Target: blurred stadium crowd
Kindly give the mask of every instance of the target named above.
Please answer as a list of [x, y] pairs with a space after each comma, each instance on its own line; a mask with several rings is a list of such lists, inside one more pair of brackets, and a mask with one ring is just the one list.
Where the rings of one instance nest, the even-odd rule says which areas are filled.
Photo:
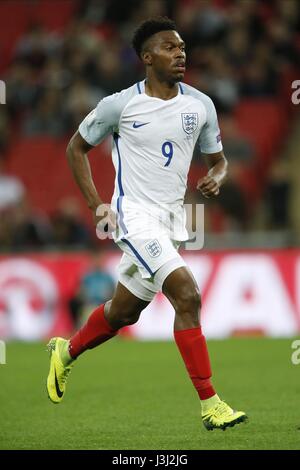
[[[187, 45], [187, 73], [184, 81], [211, 96], [217, 108], [225, 153], [230, 163], [230, 176], [220, 198], [209, 202], [206, 217], [207, 231], [211, 233], [247, 232], [260, 229], [291, 231], [293, 227], [293, 205], [291, 201], [294, 185], [295, 164], [287, 154], [299, 151], [299, 134], [295, 130], [299, 126], [297, 108], [291, 101], [291, 82], [300, 77], [300, 3], [296, 0], [273, 1], [245, 0], [241, 1], [227, 0], [206, 1], [202, 0], [87, 0], [1, 2], [0, 75], [7, 88], [6, 105], [0, 105], [0, 251], [58, 247], [62, 248], [91, 247], [96, 240], [89, 215], [81, 209], [79, 192], [72, 184], [67, 166], [61, 167], [49, 150], [50, 141], [54, 152], [59, 147], [62, 155], [67, 141], [81, 121], [102, 97], [127, 87], [144, 77], [143, 67], [130, 45], [133, 31], [141, 21], [152, 16], [167, 15], [174, 19]], [[186, 202], [204, 202], [195, 190], [196, 182], [204, 170], [199, 154], [194, 154]], [[70, 185], [71, 190], [52, 200], [58, 178], [64, 187]], [[109, 159], [99, 156], [101, 172], [105, 175]], [[42, 163], [45, 179], [41, 180], [36, 169]], [[98, 150], [107, 156], [109, 150], [107, 144]], [[15, 20], [9, 17], [15, 11]], [[42, 189], [47, 195], [39, 196]], [[45, 154], [51, 155], [43, 162]]]

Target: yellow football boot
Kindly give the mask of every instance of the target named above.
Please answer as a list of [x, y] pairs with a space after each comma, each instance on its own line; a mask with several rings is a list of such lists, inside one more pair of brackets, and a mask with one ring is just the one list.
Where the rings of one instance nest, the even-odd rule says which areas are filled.
[[243, 422], [247, 421], [247, 417], [245, 413], [241, 411], [235, 411], [223, 401], [219, 401], [215, 406], [209, 409], [206, 413], [202, 414], [203, 423], [207, 430], [220, 429], [224, 430], [228, 427], [232, 427], [237, 424]]
[[47, 349], [50, 355], [50, 368], [47, 380], [47, 390], [49, 398], [52, 402], [56, 404], [61, 402], [63, 398], [66, 388], [66, 382], [69, 374], [73, 365], [73, 361], [66, 365], [63, 364], [61, 356], [61, 351], [66, 345], [67, 340], [57, 337], [53, 337], [55, 338], [51, 338], [47, 346]]

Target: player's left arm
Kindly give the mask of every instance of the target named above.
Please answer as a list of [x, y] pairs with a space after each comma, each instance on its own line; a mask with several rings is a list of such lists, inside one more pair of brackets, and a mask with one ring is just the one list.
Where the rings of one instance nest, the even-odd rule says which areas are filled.
[[202, 101], [206, 109], [206, 121], [200, 132], [199, 139], [200, 152], [204, 158], [209, 170], [206, 176], [198, 181], [197, 185], [197, 189], [200, 190], [204, 197], [208, 198], [219, 195], [221, 185], [226, 180], [228, 163], [223, 151], [223, 149], [217, 115], [215, 107], [211, 99], [207, 95]]
[[219, 194], [220, 188], [226, 179], [227, 174], [228, 163], [223, 151], [218, 152], [210, 154], [203, 154], [207, 167], [208, 165], [209, 170], [206, 176], [200, 179], [197, 184], [197, 189], [201, 192], [204, 197], [209, 198], [213, 196], [217, 196]]

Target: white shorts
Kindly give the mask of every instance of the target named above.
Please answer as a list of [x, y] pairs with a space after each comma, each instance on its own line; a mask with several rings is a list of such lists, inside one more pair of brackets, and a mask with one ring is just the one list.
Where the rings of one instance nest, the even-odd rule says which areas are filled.
[[122, 257], [118, 268], [119, 272], [119, 281], [131, 292], [137, 297], [143, 300], [151, 302], [157, 292], [161, 291], [163, 283], [168, 275], [176, 269], [187, 265], [179, 254], [178, 249], [181, 243], [170, 239], [166, 235], [159, 238], [161, 239], [141, 240], [137, 239], [131, 240], [127, 238], [117, 243], [124, 253]]

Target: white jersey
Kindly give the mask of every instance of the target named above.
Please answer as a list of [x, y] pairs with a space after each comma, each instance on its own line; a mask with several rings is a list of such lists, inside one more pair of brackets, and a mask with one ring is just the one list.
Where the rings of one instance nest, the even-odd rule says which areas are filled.
[[148, 96], [145, 92], [145, 82], [143, 81], [101, 100], [96, 107], [83, 121], [79, 127], [80, 135], [91, 145], [96, 146], [109, 134], [113, 135], [112, 157], [116, 173], [114, 193], [112, 199], [112, 209], [119, 214], [119, 229], [114, 236], [116, 242], [125, 238], [128, 233], [140, 232], [141, 226], [149, 225], [149, 216], [152, 221], [163, 216], [173, 221], [173, 239], [181, 241], [189, 238], [185, 226], [184, 198], [187, 186], [187, 177], [195, 145], [199, 143], [200, 151], [207, 154], [215, 153], [222, 150], [221, 138], [214, 104], [210, 98], [187, 84], [179, 83], [177, 96], [168, 100]]

